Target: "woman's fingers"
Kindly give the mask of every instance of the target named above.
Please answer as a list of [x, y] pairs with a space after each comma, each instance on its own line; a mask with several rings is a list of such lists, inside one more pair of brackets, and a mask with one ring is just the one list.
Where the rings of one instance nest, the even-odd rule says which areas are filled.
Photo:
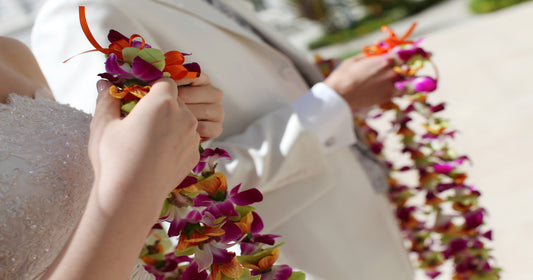
[[120, 118], [120, 100], [113, 97], [109, 94], [109, 89], [112, 85], [112, 83], [108, 81], [104, 80], [99, 80], [97, 83], [98, 94], [94, 116], [91, 122], [91, 131], [99, 130], [112, 120]]
[[118, 110], [121, 102], [117, 99], [112, 97], [109, 93], [109, 89], [112, 85], [112, 83], [108, 81], [104, 80], [99, 80], [97, 83], [97, 88], [98, 92], [97, 103], [95, 111], [94, 118], [107, 118], [111, 119], [120, 117], [120, 110]]
[[[152, 85], [151, 92], [156, 92], [159, 94], [167, 94], [175, 100], [177, 99], [178, 94], [178, 90], [175, 83], [173, 79], [167, 78], [163, 78], [158, 80]], [[148, 93], [147, 97], [151, 95], [149, 94]]]

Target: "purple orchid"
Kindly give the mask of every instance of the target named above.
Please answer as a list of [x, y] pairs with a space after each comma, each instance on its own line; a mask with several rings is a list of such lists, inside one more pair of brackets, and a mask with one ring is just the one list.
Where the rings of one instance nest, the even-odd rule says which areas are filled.
[[108, 57], [105, 64], [106, 69], [106, 73], [113, 75], [117, 78], [128, 79], [136, 79], [148, 83], [154, 81], [163, 77], [163, 72], [156, 68], [151, 63], [147, 62], [140, 57], [135, 57], [132, 64], [125, 63], [120, 61], [119, 60], [116, 54], [112, 53]]
[[195, 224], [201, 221], [203, 217], [201, 213], [197, 210], [189, 207], [174, 207], [169, 211], [170, 213], [165, 220], [170, 221], [170, 226], [168, 232], [169, 237], [178, 236], [183, 228], [188, 224]]
[[252, 275], [261, 275], [261, 280], [287, 280], [291, 276], [293, 271], [292, 268], [287, 265], [276, 265], [272, 266], [271, 270], [267, 272], [262, 274], [262, 273], [256, 270], [252, 270]]
[[427, 76], [423, 76], [419, 77], [413, 77], [398, 81], [394, 83], [395, 88], [399, 90], [403, 91], [412, 92], [410, 91], [421, 92], [426, 93], [434, 91], [437, 87], [437, 82], [434, 78]]
[[211, 242], [207, 242], [198, 247], [195, 253], [195, 261], [198, 265], [198, 271], [205, 270], [214, 264], [223, 264], [230, 263], [236, 255], [234, 252], [230, 252], [226, 250], [230, 245], [212, 241]]
[[185, 270], [181, 278], [183, 280], [208, 280], [209, 276], [206, 270], [200, 270], [198, 265], [196, 262], [192, 262]]
[[467, 249], [468, 247], [468, 242], [466, 239], [462, 238], [456, 238], [451, 241], [448, 245], [448, 247], [443, 253], [445, 257], [445, 258], [449, 258], [451, 256], [461, 252]]
[[[172, 252], [165, 255], [164, 261], [162, 262], [163, 266], [153, 267], [155, 266], [145, 265], [144, 267], [146, 271], [154, 275], [156, 280], [163, 280], [171, 278], [174, 278], [178, 276], [176, 270], [179, 264], [185, 263], [189, 263], [193, 260], [189, 257], [185, 256], [177, 256]], [[193, 278], [195, 279], [203, 279], [201, 278]], [[185, 279], [187, 278], [182, 278]]]
[[208, 172], [213, 173], [216, 167], [215, 162], [220, 159], [224, 159], [231, 160], [232, 158], [224, 149], [216, 148], [215, 149], [207, 148], [201, 153], [199, 163], [194, 167], [193, 172], [199, 174], [203, 172], [206, 167], [209, 167]]
[[484, 210], [483, 209], [479, 209], [477, 210], [472, 212], [465, 215], [465, 219], [464, 230], [469, 230], [474, 229], [483, 224], [484, 213], [483, 215]]

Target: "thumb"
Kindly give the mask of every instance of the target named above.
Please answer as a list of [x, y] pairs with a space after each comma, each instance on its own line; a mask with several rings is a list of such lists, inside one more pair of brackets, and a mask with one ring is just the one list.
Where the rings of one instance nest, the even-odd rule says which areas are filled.
[[98, 96], [97, 98], [96, 107], [93, 120], [104, 121], [106, 122], [113, 119], [120, 118], [120, 100], [113, 97], [109, 94], [109, 88], [114, 85], [106, 80], [99, 80], [97, 83]]

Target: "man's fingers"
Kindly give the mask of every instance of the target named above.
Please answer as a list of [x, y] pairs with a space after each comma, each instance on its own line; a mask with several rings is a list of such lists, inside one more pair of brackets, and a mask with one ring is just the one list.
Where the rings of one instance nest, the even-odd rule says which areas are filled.
[[207, 74], [203, 73], [201, 73], [199, 77], [193, 79], [189, 79], [187, 78], [176, 81], [176, 84], [179, 86], [197, 86], [206, 85], [210, 83], [210, 80]]
[[209, 121], [222, 122], [224, 118], [224, 110], [222, 106], [213, 104], [187, 104], [188, 109], [193, 113], [196, 118], [200, 121], [208, 120]]
[[358, 61], [363, 59], [367, 56], [363, 53], [360, 53], [356, 55], [352, 58], [356, 61]]
[[223, 93], [221, 90], [210, 85], [205, 86], [201, 86], [179, 87], [179, 96], [185, 103], [190, 104], [211, 104], [216, 103], [221, 104], [223, 97]]
[[222, 133], [223, 129], [221, 123], [205, 121], [199, 121], [198, 124], [197, 131], [198, 133], [201, 137], [202, 141], [206, 141], [217, 137]]

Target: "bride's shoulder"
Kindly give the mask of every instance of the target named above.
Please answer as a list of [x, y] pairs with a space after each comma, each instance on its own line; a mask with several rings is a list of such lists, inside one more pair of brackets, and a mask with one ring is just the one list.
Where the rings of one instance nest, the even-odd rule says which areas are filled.
[[23, 52], [27, 54], [31, 53], [31, 51], [25, 44], [20, 41], [16, 39], [4, 36], [0, 36], [0, 40], [2, 43], [2, 51], [1, 55], [5, 58], [5, 54], [8, 52], [13, 52], [11, 51], [17, 50]]
[[[12, 38], [0, 36], [0, 44], [2, 47], [0, 50], [0, 76], [2, 76], [4, 81], [0, 90], [0, 102], [5, 103], [9, 94], [14, 93], [26, 96], [34, 97], [36, 90], [49, 87], [31, 51], [24, 43]], [[49, 98], [54, 99], [50, 95]]]

